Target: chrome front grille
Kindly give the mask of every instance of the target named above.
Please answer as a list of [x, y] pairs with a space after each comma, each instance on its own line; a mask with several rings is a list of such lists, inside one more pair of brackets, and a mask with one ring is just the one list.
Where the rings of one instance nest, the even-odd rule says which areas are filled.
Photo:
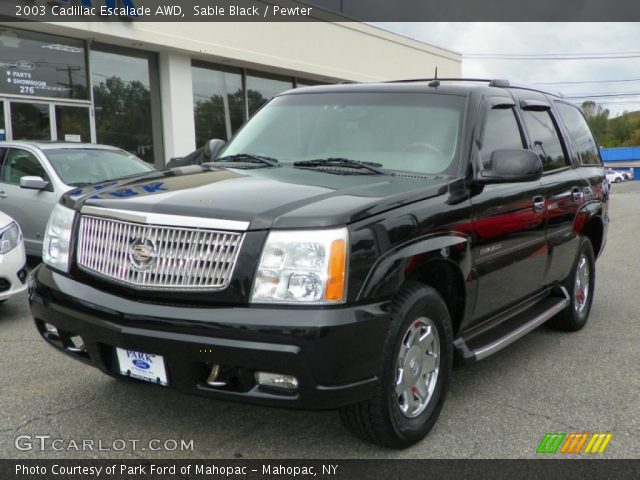
[[226, 288], [230, 281], [243, 238], [242, 233], [194, 228], [186, 228], [143, 224], [86, 215], [82, 215], [80, 221], [77, 255], [77, 263], [82, 270], [116, 282], [138, 288], [158, 290], [221, 290]]

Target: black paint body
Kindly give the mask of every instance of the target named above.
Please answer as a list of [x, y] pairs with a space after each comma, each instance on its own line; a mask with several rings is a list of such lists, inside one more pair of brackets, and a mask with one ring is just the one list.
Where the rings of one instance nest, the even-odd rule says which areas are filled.
[[[70, 274], [58, 273], [43, 265], [34, 271], [30, 292], [31, 309], [42, 334], [48, 340], [43, 321], [86, 340], [88, 355], [70, 353], [63, 342], [49, 342], [110, 374], [117, 375], [113, 351], [116, 346], [165, 356], [170, 384], [186, 392], [227, 399], [310, 408], [332, 408], [368, 398], [377, 381], [380, 354], [390, 316], [390, 301], [407, 278], [433, 285], [445, 299], [451, 313], [455, 337], [461, 339], [491, 327], [499, 313], [549, 289], [567, 277], [575, 259], [580, 235], [589, 235], [598, 255], [604, 246], [608, 221], [607, 205], [608, 189], [601, 166], [579, 166], [563, 125], [558, 121], [570, 165], [529, 182], [484, 185], [476, 181], [480, 167], [478, 143], [487, 112], [498, 102], [511, 102], [517, 107], [524, 98], [549, 103], [553, 115], [555, 97], [525, 89], [471, 86], [441, 86], [436, 89], [421, 83], [314, 87], [315, 94], [356, 91], [418, 92], [465, 97], [466, 107], [455, 174], [442, 176], [410, 175], [343, 175], [290, 167], [243, 169], [204, 169], [196, 167], [156, 174], [149, 180], [98, 190], [89, 187], [66, 196], [62, 202], [78, 210], [84, 205], [147, 212], [245, 221], [251, 222], [229, 287], [221, 292], [195, 293], [134, 291], [80, 272], [72, 257]], [[347, 300], [343, 306], [259, 306], [248, 303], [255, 271], [269, 229], [307, 229], [347, 225], [349, 230], [349, 252]], [[297, 375], [301, 388], [294, 394], [263, 391], [251, 381], [256, 369]], [[240, 383], [237, 391], [219, 391], [204, 384], [210, 364], [235, 366]], [[533, 202], [544, 199], [545, 210], [536, 213]], [[308, 89], [286, 93], [291, 96]]]

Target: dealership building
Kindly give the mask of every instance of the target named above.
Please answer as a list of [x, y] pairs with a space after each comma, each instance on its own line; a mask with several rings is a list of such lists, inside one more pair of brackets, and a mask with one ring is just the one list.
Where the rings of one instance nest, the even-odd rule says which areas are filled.
[[185, 155], [211, 138], [228, 139], [250, 115], [279, 92], [296, 87], [344, 81], [371, 81], [432, 76], [437, 66], [440, 77], [459, 77], [461, 72], [461, 55], [388, 32], [367, 24], [352, 22], [237, 23], [233, 22], [200, 23], [119, 21], [51, 23], [10, 22], [0, 23], [0, 138], [95, 142], [119, 146], [160, 167], [173, 157]]

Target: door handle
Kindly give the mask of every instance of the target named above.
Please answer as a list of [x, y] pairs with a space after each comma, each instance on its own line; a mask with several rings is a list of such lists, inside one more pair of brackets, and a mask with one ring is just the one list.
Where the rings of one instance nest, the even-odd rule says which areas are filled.
[[4, 191], [0, 191], [0, 199], [4, 199], [8, 198], [8, 196]]
[[533, 198], [533, 209], [535, 213], [544, 213], [545, 201], [543, 196], [537, 196]]
[[575, 202], [580, 202], [583, 198], [584, 194], [581, 188], [579, 187], [573, 187], [571, 191], [572, 200]]

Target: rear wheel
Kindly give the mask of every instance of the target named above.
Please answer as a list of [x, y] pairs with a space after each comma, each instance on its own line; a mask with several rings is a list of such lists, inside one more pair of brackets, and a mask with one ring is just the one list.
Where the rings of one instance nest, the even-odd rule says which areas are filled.
[[408, 447], [423, 438], [431, 429], [439, 416], [449, 384], [453, 358], [451, 321], [446, 305], [438, 293], [433, 288], [412, 282], [407, 282], [394, 300], [393, 315], [383, 350], [377, 391], [372, 399], [341, 409], [341, 418], [345, 426], [359, 437], [382, 446], [397, 448]]
[[615, 179], [615, 183], [621, 183], [621, 181], [622, 181], [620, 177], [618, 177]]
[[588, 319], [593, 299], [595, 284], [595, 257], [592, 245], [588, 238], [582, 238], [576, 261], [569, 276], [564, 282], [564, 286], [570, 294], [571, 301], [568, 307], [549, 321], [549, 326], [560, 330], [569, 331], [577, 331], [584, 327]]

